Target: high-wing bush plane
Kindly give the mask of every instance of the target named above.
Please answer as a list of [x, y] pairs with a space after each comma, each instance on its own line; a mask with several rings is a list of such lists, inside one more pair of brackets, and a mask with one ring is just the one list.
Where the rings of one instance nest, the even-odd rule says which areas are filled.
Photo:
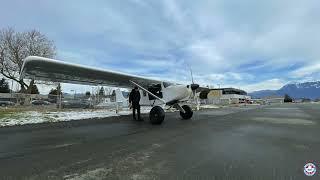
[[35, 56], [29, 56], [24, 61], [20, 74], [20, 78], [24, 78], [47, 81], [78, 84], [95, 85], [103, 85], [131, 89], [135, 85], [139, 87], [141, 97], [140, 104], [147, 106], [152, 106], [149, 116], [150, 122], [153, 124], [161, 124], [165, 117], [165, 113], [162, 107], [165, 105], [171, 107], [175, 108], [180, 111], [180, 116], [184, 119], [191, 119], [193, 112], [190, 106], [185, 104], [192, 94], [200, 85], [194, 83], [187, 85], [176, 84], [171, 82], [161, 81], [148, 78], [114, 71], [95, 68], [85, 66], [52, 59]]

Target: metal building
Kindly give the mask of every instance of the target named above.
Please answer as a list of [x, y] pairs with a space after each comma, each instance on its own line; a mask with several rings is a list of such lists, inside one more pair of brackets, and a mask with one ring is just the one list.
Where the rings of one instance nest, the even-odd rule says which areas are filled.
[[206, 104], [221, 104], [219, 105], [228, 104], [234, 104], [247, 103], [251, 103], [251, 97], [246, 94], [248, 93], [244, 91], [239, 89], [233, 88], [216, 88], [214, 89], [210, 89], [206, 91], [200, 92], [202, 93], [201, 97], [205, 97], [206, 98], [202, 98], [202, 102]]

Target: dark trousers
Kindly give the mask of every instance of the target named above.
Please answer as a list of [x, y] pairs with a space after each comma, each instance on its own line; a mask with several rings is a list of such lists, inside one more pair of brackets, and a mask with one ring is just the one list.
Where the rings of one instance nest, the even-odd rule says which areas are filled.
[[135, 115], [135, 111], [137, 110], [138, 118], [138, 120], [142, 119], [140, 117], [140, 105], [139, 104], [135, 104], [132, 106], [133, 114], [133, 119], [136, 119]]

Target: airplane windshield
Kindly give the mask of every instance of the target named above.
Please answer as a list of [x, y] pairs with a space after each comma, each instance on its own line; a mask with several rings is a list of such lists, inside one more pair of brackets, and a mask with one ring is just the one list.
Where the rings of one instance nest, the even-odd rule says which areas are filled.
[[166, 88], [172, 85], [173, 85], [173, 83], [165, 82], [163, 82], [164, 89], [165, 88]]

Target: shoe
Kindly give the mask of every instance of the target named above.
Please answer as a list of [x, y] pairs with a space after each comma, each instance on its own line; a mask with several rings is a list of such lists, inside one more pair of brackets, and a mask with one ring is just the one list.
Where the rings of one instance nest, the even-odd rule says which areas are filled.
[[145, 121], [141, 118], [139, 119], [137, 120], [139, 121]]

